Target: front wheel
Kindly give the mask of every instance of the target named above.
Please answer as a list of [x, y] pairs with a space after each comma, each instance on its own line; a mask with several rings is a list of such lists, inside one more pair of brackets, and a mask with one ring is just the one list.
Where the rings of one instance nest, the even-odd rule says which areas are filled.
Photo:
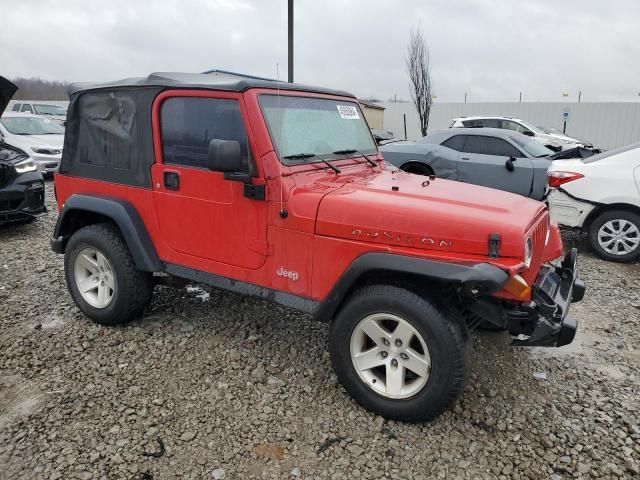
[[329, 347], [332, 363], [339, 380], [351, 396], [365, 407], [387, 418], [413, 422], [433, 419], [455, 402], [464, 389], [469, 374], [471, 343], [465, 326], [458, 316], [446, 314], [427, 299], [402, 288], [386, 285], [368, 286], [357, 292], [340, 311], [330, 326]]
[[598, 255], [606, 260], [618, 262], [630, 262], [640, 257], [640, 216], [629, 211], [623, 210], [613, 210], [604, 212], [595, 218], [591, 223], [588, 234], [590, 242], [593, 248]]

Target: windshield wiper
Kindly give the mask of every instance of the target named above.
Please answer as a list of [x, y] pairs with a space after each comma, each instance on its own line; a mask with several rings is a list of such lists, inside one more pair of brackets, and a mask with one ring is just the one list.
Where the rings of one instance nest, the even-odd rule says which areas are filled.
[[338, 174], [342, 171], [325, 159], [320, 157], [313, 153], [298, 153], [289, 155], [283, 157], [283, 159], [290, 159], [294, 160], [299, 159], [316, 158], [324, 163]]
[[377, 164], [366, 155], [363, 153], [355, 149], [342, 149], [344, 150], [339, 150], [332, 152], [333, 154], [344, 155], [355, 153], [365, 158], [368, 163], [373, 166], [377, 166]]

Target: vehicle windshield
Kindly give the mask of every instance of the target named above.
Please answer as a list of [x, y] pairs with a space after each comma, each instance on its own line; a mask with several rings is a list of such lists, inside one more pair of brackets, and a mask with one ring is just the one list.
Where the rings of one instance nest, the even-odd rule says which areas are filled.
[[35, 112], [41, 115], [53, 115], [66, 116], [67, 112], [63, 107], [55, 105], [41, 104], [34, 104]]
[[6, 130], [12, 134], [19, 135], [37, 135], [60, 134], [64, 134], [65, 130], [58, 122], [47, 118], [29, 117], [8, 117], [6, 118], [1, 118], [0, 121]]
[[555, 153], [549, 149], [536, 141], [529, 138], [523, 135], [512, 135], [511, 138], [514, 142], [524, 149], [527, 153], [533, 157], [544, 157]]
[[542, 129], [534, 125], [524, 121], [520, 120], [518, 122], [530, 130], [537, 133], [544, 133]]
[[357, 102], [285, 95], [262, 94], [258, 97], [271, 137], [281, 161], [286, 164], [310, 163], [340, 157], [334, 152], [347, 151], [357, 155], [377, 153], [377, 148]]
[[565, 135], [564, 133], [563, 133], [559, 130], [553, 127], [538, 126], [538, 128], [544, 132], [544, 133], [548, 134]]

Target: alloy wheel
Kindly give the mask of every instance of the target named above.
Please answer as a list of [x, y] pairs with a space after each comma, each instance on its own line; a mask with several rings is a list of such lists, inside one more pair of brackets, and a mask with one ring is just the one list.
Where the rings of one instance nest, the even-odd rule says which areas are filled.
[[408, 398], [418, 393], [427, 383], [431, 370], [431, 360], [426, 343], [421, 334], [406, 320], [393, 314], [377, 313], [366, 317], [359, 322], [351, 335], [350, 348], [351, 359], [356, 372], [364, 383], [381, 396], [394, 399]]
[[626, 255], [636, 250], [640, 243], [640, 231], [634, 223], [624, 219], [614, 219], [603, 224], [598, 231], [598, 243], [603, 250], [608, 253], [614, 255]]
[[111, 265], [104, 255], [98, 249], [91, 247], [87, 247], [82, 249], [75, 258], [74, 265], [74, 276], [77, 288], [85, 301], [94, 308], [106, 308], [112, 302], [116, 288], [116, 283], [114, 274]]

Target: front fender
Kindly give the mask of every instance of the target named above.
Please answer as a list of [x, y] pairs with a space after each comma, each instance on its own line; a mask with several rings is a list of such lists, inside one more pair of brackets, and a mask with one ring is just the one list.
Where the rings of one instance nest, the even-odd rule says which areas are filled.
[[78, 226], [78, 219], [87, 214], [97, 214], [113, 221], [118, 227], [130, 251], [138, 270], [154, 272], [162, 271], [162, 266], [144, 223], [136, 209], [129, 202], [116, 198], [99, 196], [75, 194], [68, 198], [60, 211], [51, 242], [52, 249], [57, 253], [64, 253], [68, 239]]
[[320, 304], [314, 313], [314, 317], [319, 320], [331, 320], [344, 300], [364, 275], [371, 273], [379, 274], [383, 279], [385, 274], [407, 274], [417, 278], [421, 277], [428, 281], [435, 281], [460, 287], [463, 292], [471, 296], [491, 294], [500, 291], [509, 278], [509, 274], [497, 267], [487, 263], [464, 264], [443, 262], [407, 256], [384, 253], [367, 253], [355, 259], [338, 280], [332, 290]]

